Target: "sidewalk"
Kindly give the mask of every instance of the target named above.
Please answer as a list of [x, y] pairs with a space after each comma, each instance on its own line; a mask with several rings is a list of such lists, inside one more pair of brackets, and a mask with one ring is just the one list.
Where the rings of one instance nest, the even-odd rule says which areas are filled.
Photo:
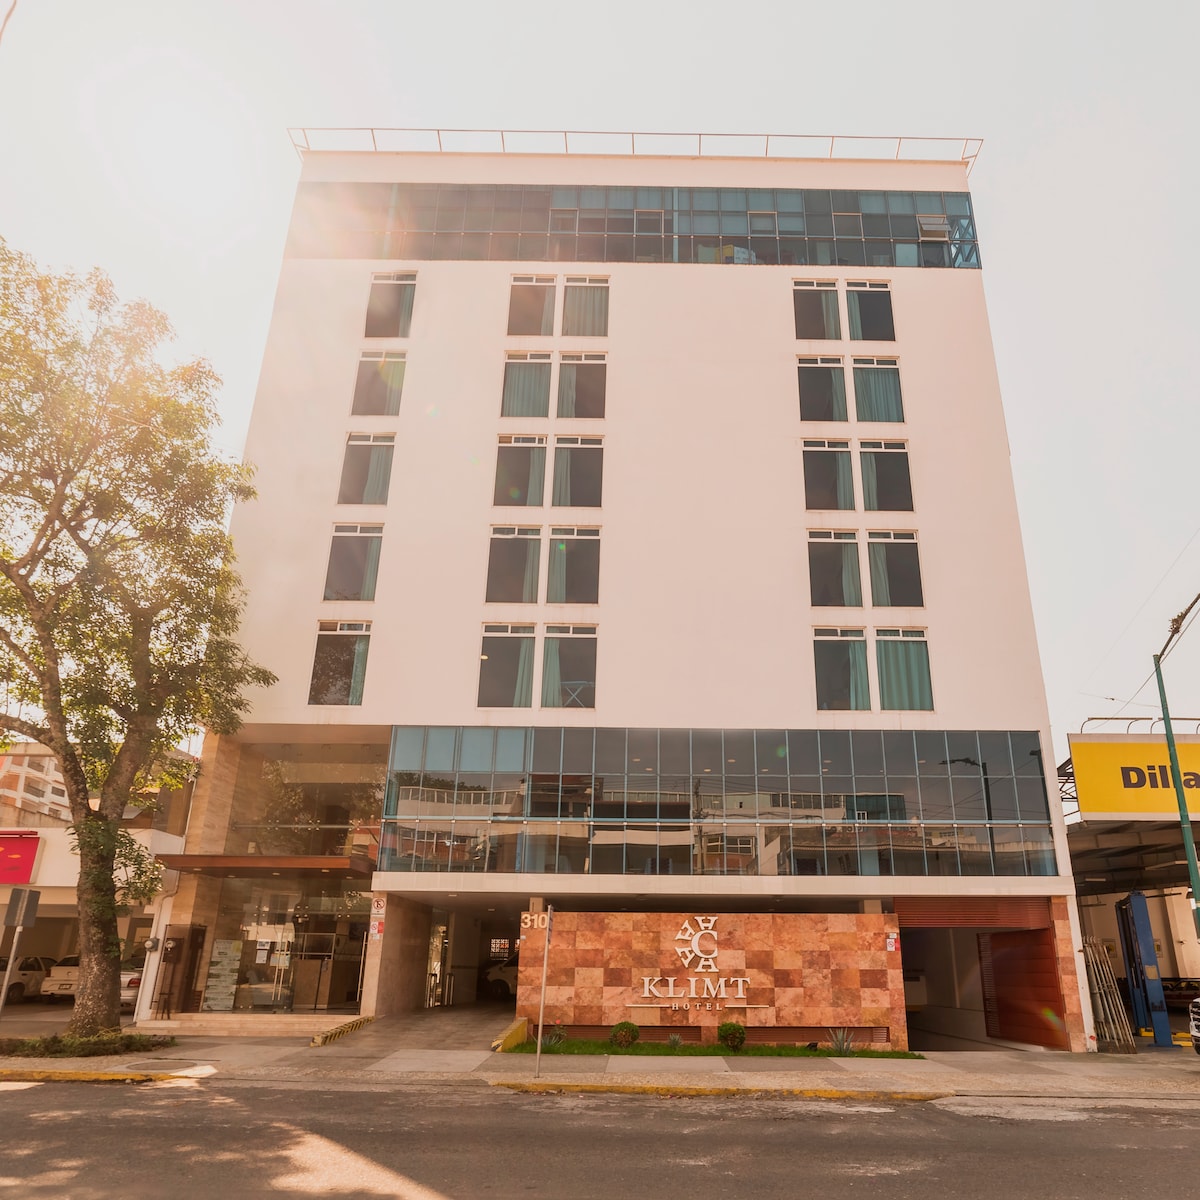
[[313, 1085], [331, 1088], [385, 1088], [415, 1084], [497, 1087], [528, 1091], [573, 1091], [684, 1095], [736, 1095], [769, 1094], [838, 1099], [928, 1100], [949, 1097], [1063, 1098], [1108, 1101], [1165, 1101], [1200, 1106], [1200, 1058], [1189, 1049], [1157, 1049], [1147, 1044], [1135, 1055], [1072, 1054], [1034, 1051], [929, 1051], [923, 1059], [582, 1056], [543, 1055], [537, 1080], [534, 1056], [493, 1053], [481, 1026], [449, 1046], [435, 1024], [386, 1017], [322, 1047], [297, 1038], [180, 1037], [176, 1046], [155, 1054], [73, 1060], [0, 1058], [0, 1079], [153, 1082], [186, 1079], [238, 1084]]

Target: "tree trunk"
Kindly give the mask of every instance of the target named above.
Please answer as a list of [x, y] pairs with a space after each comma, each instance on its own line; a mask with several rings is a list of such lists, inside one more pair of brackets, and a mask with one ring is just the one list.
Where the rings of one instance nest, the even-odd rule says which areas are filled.
[[73, 1034], [87, 1036], [106, 1029], [118, 1028], [120, 1021], [120, 961], [121, 945], [117, 927], [116, 887], [113, 875], [117, 824], [94, 815], [76, 827], [80, 858], [78, 896], [80, 970], [74, 1012], [67, 1030]]

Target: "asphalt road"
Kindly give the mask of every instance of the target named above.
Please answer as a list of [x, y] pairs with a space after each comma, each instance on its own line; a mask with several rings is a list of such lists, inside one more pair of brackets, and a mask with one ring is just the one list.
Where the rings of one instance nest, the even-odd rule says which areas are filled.
[[528, 1095], [474, 1085], [335, 1089], [182, 1082], [140, 1086], [62, 1083], [0, 1083], [0, 1192], [9, 1200], [203, 1200], [397, 1197], [404, 1200], [639, 1198], [645, 1200], [723, 1200], [819, 1197], [823, 1200], [849, 1198], [1100, 1200], [1195, 1195], [1200, 1164], [1200, 1106], [1172, 1104], [1114, 1107], [1063, 1102], [959, 1100], [907, 1105], [762, 1099], [632, 1097], [611, 1095]]

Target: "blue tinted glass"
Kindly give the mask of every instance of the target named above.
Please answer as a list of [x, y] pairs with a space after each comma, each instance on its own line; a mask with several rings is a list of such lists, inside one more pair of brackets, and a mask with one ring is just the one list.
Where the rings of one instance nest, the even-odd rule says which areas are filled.
[[637, 188], [636, 193], [636, 207], [640, 209], [656, 210], [663, 208], [663, 201], [662, 190], [658, 188]]
[[888, 192], [888, 205], [890, 213], [912, 213], [916, 212], [912, 192]]
[[604, 209], [606, 205], [606, 189], [602, 187], [585, 187], [580, 190], [580, 202], [579, 207], [593, 209]]
[[885, 213], [887, 209], [885, 192], [860, 192], [859, 195], [862, 213]]
[[718, 192], [714, 189], [699, 189], [693, 189], [692, 198], [692, 211], [716, 211], [718, 207]]
[[944, 212], [942, 196], [941, 192], [917, 192], [915, 198], [918, 212], [930, 214], [940, 214]]
[[492, 761], [494, 738], [494, 730], [490, 728], [464, 728], [462, 737], [459, 770], [470, 772], [490, 772], [492, 768]]
[[456, 738], [458, 731], [457, 727], [431, 727], [428, 732], [424, 765], [426, 771], [448, 772], [454, 770], [455, 765], [454, 761]]
[[523, 772], [526, 768], [526, 750], [528, 738], [528, 731], [524, 729], [498, 729], [497, 734], [496, 759], [495, 766], [496, 772]]
[[733, 213], [722, 211], [720, 218], [720, 230], [721, 234], [738, 235], [746, 235], [748, 231], [748, 223], [746, 213]]
[[803, 193], [795, 190], [777, 190], [777, 212], [804, 212]]
[[390, 763], [391, 770], [406, 771], [420, 771], [422, 763], [422, 753], [425, 731], [424, 727], [417, 726], [393, 727]]
[[775, 209], [775, 200], [774, 191], [767, 189], [751, 189], [748, 193], [748, 208], [753, 211], [770, 211]]
[[805, 211], [809, 213], [833, 213], [832, 205], [829, 191], [808, 189], [803, 192]]
[[745, 211], [747, 207], [747, 198], [745, 189], [720, 189], [720, 203], [722, 211]]
[[555, 188], [552, 193], [552, 208], [579, 208], [578, 195], [578, 189], [572, 188]]
[[967, 216], [971, 214], [970, 198], [968, 193], [948, 193], [944, 196], [947, 215]]
[[609, 187], [608, 192], [608, 208], [613, 209], [623, 209], [627, 210], [635, 208], [635, 189], [628, 188]]

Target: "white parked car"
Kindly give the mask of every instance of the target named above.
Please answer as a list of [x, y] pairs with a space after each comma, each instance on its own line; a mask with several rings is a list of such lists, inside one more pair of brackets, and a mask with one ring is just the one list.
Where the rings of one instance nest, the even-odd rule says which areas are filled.
[[516, 995], [518, 971], [518, 955], [515, 953], [489, 968], [484, 976], [486, 994], [493, 999], [502, 1000], [510, 999]]
[[[79, 969], [79, 955], [73, 955], [60, 960], [52, 969], [42, 988], [42, 995], [49, 999], [74, 999], [78, 987]], [[120, 1003], [122, 1008], [131, 1008], [135, 1005], [142, 978], [143, 961], [122, 961], [120, 969]]]
[[[9, 982], [6, 1002], [11, 1003], [42, 994], [46, 977], [57, 962], [52, 958], [41, 956], [23, 956], [17, 960]], [[8, 967], [8, 956], [0, 956], [0, 984]]]

